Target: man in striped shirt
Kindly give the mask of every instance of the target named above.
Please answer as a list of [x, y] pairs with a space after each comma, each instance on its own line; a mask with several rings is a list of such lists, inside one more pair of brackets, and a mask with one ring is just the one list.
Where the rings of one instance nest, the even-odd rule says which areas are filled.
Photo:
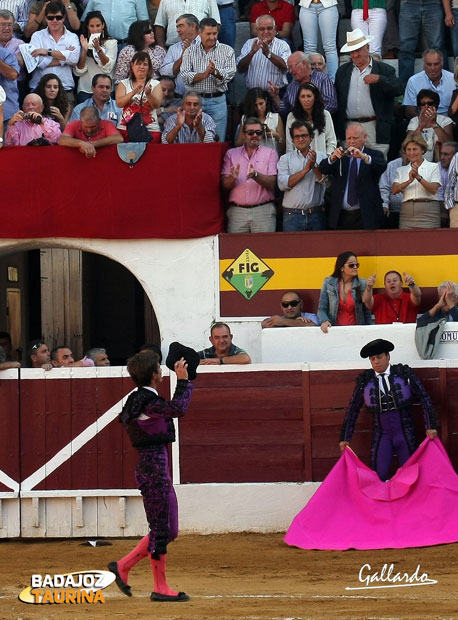
[[216, 130], [216, 125], [212, 118], [207, 114], [202, 111], [202, 102], [199, 94], [195, 91], [188, 91], [183, 98], [181, 106], [176, 113], [171, 116], [166, 120], [161, 139], [163, 144], [180, 143], [214, 142]]
[[200, 43], [190, 46], [184, 53], [180, 71], [184, 84], [198, 92], [202, 100], [202, 110], [210, 115], [216, 124], [216, 129], [220, 142], [225, 140], [227, 121], [227, 112], [226, 95], [228, 84], [234, 77], [236, 70], [234, 50], [229, 46], [218, 42], [218, 23], [212, 18], [204, 18], [200, 23]]
[[248, 89], [257, 87], [267, 90], [270, 83], [279, 88], [287, 84], [287, 60], [291, 54], [289, 46], [286, 42], [276, 38], [276, 27], [274, 18], [269, 15], [262, 15], [256, 21], [257, 37], [250, 39], [243, 45], [240, 55], [237, 60], [237, 70], [242, 73], [246, 73], [246, 85]]
[[26, 24], [28, 20], [29, 12], [29, 8], [27, 0], [0, 0], [0, 9], [9, 11], [13, 14], [14, 18], [14, 32], [23, 32]]
[[320, 90], [324, 103], [325, 109], [332, 115], [337, 109], [337, 96], [335, 87], [332, 81], [327, 74], [320, 72], [316, 70], [312, 70], [309, 57], [303, 52], [297, 51], [290, 55], [287, 62], [289, 72], [294, 79], [288, 85], [282, 97], [280, 97], [280, 90], [278, 86], [272, 83], [269, 84], [269, 91], [273, 99], [275, 105], [280, 112], [282, 118], [286, 119], [294, 104], [300, 85], [307, 82], [314, 84]]

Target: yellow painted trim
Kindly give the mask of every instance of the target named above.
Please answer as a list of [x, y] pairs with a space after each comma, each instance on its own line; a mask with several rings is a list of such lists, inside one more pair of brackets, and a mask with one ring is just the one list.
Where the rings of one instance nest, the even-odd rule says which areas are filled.
[[[458, 255], [419, 255], [415, 256], [367, 256], [359, 258], [360, 265], [359, 276], [365, 278], [377, 273], [376, 288], [383, 288], [383, 277], [386, 272], [392, 269], [412, 275], [420, 287], [435, 287], [444, 280], [453, 279], [457, 280], [458, 266]], [[323, 280], [332, 272], [335, 262], [335, 257], [304, 258], [266, 258], [258, 256], [268, 267], [274, 271], [274, 275], [264, 286], [261, 292], [267, 290], [304, 289], [321, 289]], [[220, 260], [220, 275], [224, 272], [232, 263], [236, 259]], [[221, 277], [220, 286], [220, 291], [234, 291], [233, 287]]]

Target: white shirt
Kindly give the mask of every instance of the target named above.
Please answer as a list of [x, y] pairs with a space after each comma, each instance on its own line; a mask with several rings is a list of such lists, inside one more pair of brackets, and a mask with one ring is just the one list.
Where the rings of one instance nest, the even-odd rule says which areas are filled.
[[[415, 179], [412, 183], [405, 188], [402, 193], [403, 195], [402, 201], [415, 200], [439, 200], [437, 192], [434, 195], [426, 191], [421, 182]], [[441, 184], [441, 176], [438, 163], [429, 162], [425, 158], [418, 170], [418, 174], [429, 182]], [[408, 165], [398, 168], [395, 178], [395, 182], [402, 184], [408, 180], [411, 167], [410, 162]]]
[[[66, 60], [55, 66], [49, 66], [53, 59], [51, 56], [38, 56], [38, 67], [33, 71], [29, 86], [31, 90], [34, 90], [42, 76], [46, 74], [53, 73], [59, 77], [65, 90], [72, 90], [74, 86], [72, 67], [76, 65], [79, 59], [80, 53], [80, 44], [78, 36], [65, 28], [63, 34], [57, 42], [49, 32], [48, 28], [43, 29], [36, 32], [32, 35], [30, 43], [33, 49], [48, 49], [57, 50], [65, 56]], [[68, 49], [71, 47], [75, 48], [72, 50]]]
[[[316, 151], [320, 151], [329, 155], [333, 153], [337, 146], [337, 141], [331, 114], [326, 110], [324, 110], [325, 120], [325, 130], [320, 134], [316, 129], [314, 130], [313, 139], [311, 143], [310, 148]], [[295, 119], [292, 112], [288, 116], [285, 130], [286, 138], [286, 152], [289, 152], [295, 149], [290, 133], [290, 128]]]
[[[282, 70], [271, 62], [263, 53], [260, 48], [253, 56], [247, 70], [246, 77], [246, 87], [249, 89], [258, 87], [268, 91], [269, 81], [277, 86], [281, 87], [287, 84], [286, 70]], [[287, 65], [287, 60], [291, 54], [291, 50], [288, 44], [282, 40], [274, 38], [269, 45], [270, 51], [284, 60]], [[243, 46], [240, 54], [237, 60], [237, 64], [250, 53], [254, 42], [258, 37], [247, 40]]]
[[385, 380], [389, 388], [390, 387], [389, 380], [389, 376], [391, 371], [391, 367], [390, 363], [384, 372], [385, 373], [378, 373], [374, 371], [379, 383], [379, 388], [382, 393], [386, 393], [385, 392], [382, 381], [382, 375], [384, 375]]
[[369, 85], [364, 83], [364, 78], [372, 72], [372, 61], [366, 68], [361, 71], [354, 65], [351, 76], [347, 102], [346, 115], [348, 119], [363, 118], [369, 118], [375, 116], [375, 112], [372, 104]]
[[[438, 138], [434, 128], [424, 128], [421, 133], [421, 135], [427, 144], [429, 150], [422, 156], [429, 161], [433, 161], [434, 157], [434, 150]], [[436, 121], [439, 126], [443, 128], [453, 123], [453, 121], [447, 116], [437, 114]], [[413, 130], [414, 131], [418, 128], [419, 122], [419, 117], [415, 116], [410, 121], [407, 128], [407, 131]]]

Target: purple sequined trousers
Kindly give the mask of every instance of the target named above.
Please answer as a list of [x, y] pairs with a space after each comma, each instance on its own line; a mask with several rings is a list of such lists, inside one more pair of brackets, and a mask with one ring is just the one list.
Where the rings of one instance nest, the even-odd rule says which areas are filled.
[[167, 553], [166, 545], [178, 536], [178, 503], [169, 472], [167, 445], [150, 446], [140, 452], [139, 459], [135, 474], [137, 487], [141, 492], [145, 511], [150, 530], [148, 552], [156, 555]]

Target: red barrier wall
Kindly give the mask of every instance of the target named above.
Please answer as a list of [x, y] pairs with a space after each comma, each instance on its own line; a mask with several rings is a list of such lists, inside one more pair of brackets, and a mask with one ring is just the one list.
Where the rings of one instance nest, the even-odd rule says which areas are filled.
[[[181, 483], [218, 482], [222, 483], [300, 481], [321, 481], [339, 457], [338, 442], [340, 428], [359, 370], [300, 371], [287, 368], [267, 371], [259, 365], [244, 372], [225, 371], [199, 374], [191, 406], [179, 426]], [[27, 480], [96, 420], [102, 420], [105, 413], [134, 387], [131, 379], [120, 378], [0, 380], [0, 469], [17, 482]], [[135, 489], [134, 476], [137, 455], [115, 415], [111, 422], [73, 454], [68, 453], [54, 472], [42, 476], [36, 484], [24, 484], [24, 490], [93, 489]], [[458, 404], [458, 368], [418, 368], [417, 372], [434, 401], [441, 430], [441, 437], [456, 467], [458, 463]], [[362, 411], [352, 445], [362, 459], [368, 463], [371, 421], [369, 414]], [[415, 412], [419, 441], [425, 436], [422, 414], [416, 405]], [[166, 377], [161, 387], [162, 396], [168, 397], [169, 383]], [[6, 484], [1, 484], [0, 491], [11, 491]]]
[[222, 231], [223, 215], [220, 190], [220, 172], [226, 144], [215, 143], [202, 145], [148, 145], [141, 159], [131, 168], [118, 157], [115, 146], [98, 149], [96, 158], [86, 159], [77, 149], [61, 147], [4, 147], [1, 152], [2, 174], [8, 181], [1, 190], [2, 238], [29, 238], [62, 237], [117, 239], [160, 238], [193, 238], [217, 234]]

